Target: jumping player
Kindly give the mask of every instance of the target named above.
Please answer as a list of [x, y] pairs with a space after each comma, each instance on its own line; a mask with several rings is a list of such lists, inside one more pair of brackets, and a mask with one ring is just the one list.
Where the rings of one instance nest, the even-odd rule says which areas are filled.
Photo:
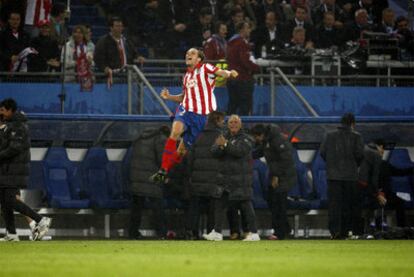
[[[183, 90], [181, 94], [177, 95], [171, 95], [167, 89], [163, 89], [160, 95], [164, 99], [181, 103], [177, 109], [169, 138], [167, 140], [165, 145], [161, 163], [161, 167], [159, 171], [150, 177], [151, 181], [158, 183], [164, 183], [165, 177], [169, 170], [176, 164], [181, 162], [182, 158], [195, 141], [197, 137], [204, 128], [208, 114], [216, 109], [216, 100], [213, 93], [215, 85], [215, 76], [220, 76], [226, 78], [236, 78], [239, 74], [234, 70], [231, 71], [220, 69], [208, 63], [203, 63], [204, 57], [203, 51], [195, 48], [190, 48], [186, 53], [185, 60], [188, 68], [183, 80]], [[183, 137], [177, 149], [177, 141], [183, 134]]]

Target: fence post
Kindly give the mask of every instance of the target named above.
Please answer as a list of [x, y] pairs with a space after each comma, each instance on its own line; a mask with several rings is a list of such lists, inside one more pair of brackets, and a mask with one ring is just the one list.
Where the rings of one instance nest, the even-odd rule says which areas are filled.
[[275, 101], [276, 97], [275, 84], [275, 75], [274, 70], [270, 70], [270, 107], [271, 115], [274, 116], [275, 116]]
[[127, 106], [128, 104], [127, 110], [128, 108], [128, 113], [129, 115], [132, 114], [132, 71], [128, 66], [127, 70], [127, 74], [128, 90], [128, 99]]
[[144, 84], [141, 80], [139, 83], [140, 91], [139, 98], [140, 96], [139, 103], [140, 103], [140, 107], [139, 111], [142, 116], [144, 113], [144, 95], [145, 97], [144, 92], [145, 94], [144, 88]]

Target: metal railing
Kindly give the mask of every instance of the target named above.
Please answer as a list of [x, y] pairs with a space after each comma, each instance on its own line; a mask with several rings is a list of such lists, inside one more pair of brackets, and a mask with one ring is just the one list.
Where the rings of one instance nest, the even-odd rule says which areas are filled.
[[[367, 68], [374, 70], [376, 74], [371, 75], [366, 73], [366, 70], [361, 71], [365, 74], [358, 74], [351, 70], [320, 72], [313, 70], [306, 74], [299, 75], [286, 73], [298, 66], [297, 62], [288, 62], [274, 60], [262, 61], [261, 73], [255, 75], [257, 86], [269, 85], [270, 103], [270, 115], [276, 115], [275, 108], [276, 88], [288, 89], [298, 98], [309, 113], [314, 116], [319, 116], [306, 101], [300, 93], [296, 86], [300, 85], [311, 86], [373, 86], [377, 87], [414, 86], [414, 74], [400, 75], [392, 75], [393, 70], [399, 69], [414, 71], [414, 62], [377, 61], [367, 63]], [[168, 86], [175, 87], [180, 87], [182, 83], [181, 79], [186, 68], [183, 60], [150, 59], [141, 64], [128, 66], [125, 71], [117, 74], [115, 82], [127, 84], [128, 101], [127, 106], [128, 114], [144, 114], [147, 101], [157, 102], [160, 107], [159, 112], [170, 115], [171, 111], [160, 97], [156, 87]], [[64, 81], [62, 72], [34, 72], [20, 73], [0, 72], [0, 82], [9, 83], [50, 83], [61, 84], [61, 89], [59, 96], [61, 103], [61, 112], [65, 114], [64, 105], [66, 97], [65, 86], [70, 83]], [[106, 76], [102, 73], [96, 72], [94, 76], [96, 83], [105, 82]], [[134, 94], [139, 95], [135, 103]], [[66, 73], [65, 77], [74, 74]], [[209, 61], [213, 63], [223, 61]]]

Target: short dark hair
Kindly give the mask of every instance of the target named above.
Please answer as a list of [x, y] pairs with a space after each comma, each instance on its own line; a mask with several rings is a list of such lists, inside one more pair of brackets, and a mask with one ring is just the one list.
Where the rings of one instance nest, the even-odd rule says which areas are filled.
[[109, 27], [113, 27], [114, 22], [119, 21], [117, 22], [122, 22], [123, 24], [123, 21], [121, 17], [117, 16], [115, 16], [111, 17], [108, 21], [108, 25]]
[[308, 12], [308, 8], [307, 7], [302, 5], [299, 5], [294, 8], [294, 12], [296, 13], [297, 9], [301, 9], [305, 11], [306, 12]]
[[264, 124], [257, 124], [253, 126], [250, 131], [251, 135], [256, 136], [258, 136], [266, 133], [265, 132], [266, 129]]
[[217, 123], [220, 119], [224, 119], [225, 117], [225, 113], [223, 112], [217, 111], [213, 111], [208, 114], [208, 123], [210, 124], [217, 125]]
[[345, 126], [352, 126], [350, 125], [355, 124], [356, 120], [355, 122], [355, 117], [353, 113], [346, 113], [342, 116], [341, 120], [341, 124]]
[[220, 29], [221, 24], [222, 25], [228, 26], [227, 25], [225, 22], [221, 21], [217, 21], [214, 25], [214, 31], [216, 35], [219, 31]]
[[60, 2], [53, 4], [50, 14], [51, 14], [51, 16], [55, 17], [59, 15], [60, 14], [64, 13], [66, 10], [66, 5], [63, 3], [58, 3]]
[[12, 110], [12, 112], [15, 112], [17, 109], [17, 104], [15, 100], [11, 98], [9, 98], [2, 100], [0, 103], [0, 108], [5, 108], [7, 110]]
[[386, 142], [381, 138], [378, 138], [373, 141], [377, 146], [381, 146], [385, 147], [386, 146]]
[[242, 21], [238, 23], [237, 23], [235, 27], [235, 31], [238, 33], [244, 28], [245, 24], [250, 24], [246, 21]]
[[408, 18], [404, 16], [398, 16], [395, 21], [396, 27], [400, 22], [404, 21], [407, 21], [408, 23]]
[[212, 11], [211, 8], [207, 7], [203, 7], [200, 9], [199, 16], [201, 16], [212, 15]]
[[231, 11], [230, 16], [232, 17], [241, 12], [244, 14], [244, 11], [238, 6], [234, 7]]

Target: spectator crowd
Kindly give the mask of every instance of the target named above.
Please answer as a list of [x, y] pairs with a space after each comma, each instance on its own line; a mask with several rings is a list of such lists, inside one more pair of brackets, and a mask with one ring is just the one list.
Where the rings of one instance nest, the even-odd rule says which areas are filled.
[[[85, 55], [88, 67], [109, 73], [109, 69], [118, 69], [127, 63], [133, 62], [138, 56], [137, 50], [141, 50], [141, 55], [151, 58], [164, 58], [181, 59], [188, 47], [204, 47], [207, 60], [225, 59], [229, 54], [228, 44], [240, 35], [237, 26], [244, 22], [249, 25], [250, 32], [242, 36], [255, 58], [264, 58], [277, 55], [286, 49], [341, 48], [349, 41], [358, 41], [363, 31], [369, 31], [385, 33], [398, 40], [401, 59], [410, 60], [414, 53], [414, 37], [407, 17], [402, 16], [396, 17], [394, 11], [388, 7], [388, 0], [294, 0], [287, 1], [273, 0], [230, 0], [224, 1], [202, 0], [184, 0], [162, 1], [157, 0], [135, 1], [111, 1], [85, 1], [94, 3], [100, 7], [101, 13], [108, 18], [110, 31], [107, 36], [100, 38], [97, 43], [103, 47], [110, 46], [108, 52], [97, 46], [96, 52], [91, 37], [93, 30], [88, 24], [71, 27], [72, 36], [68, 35], [67, 19], [67, 7], [61, 2], [53, 0], [53, 5], [46, 6], [49, 16], [34, 22], [28, 9], [30, 1], [2, 1], [1, 16], [0, 71], [56, 71], [64, 61], [67, 72], [77, 71], [74, 64]], [[111, 67], [102, 63], [105, 59], [110, 60]], [[112, 37], [117, 44], [110, 43]], [[113, 17], [118, 22], [115, 27]], [[83, 39], [78, 38], [82, 32]], [[42, 1], [48, 4], [52, 1]]]

